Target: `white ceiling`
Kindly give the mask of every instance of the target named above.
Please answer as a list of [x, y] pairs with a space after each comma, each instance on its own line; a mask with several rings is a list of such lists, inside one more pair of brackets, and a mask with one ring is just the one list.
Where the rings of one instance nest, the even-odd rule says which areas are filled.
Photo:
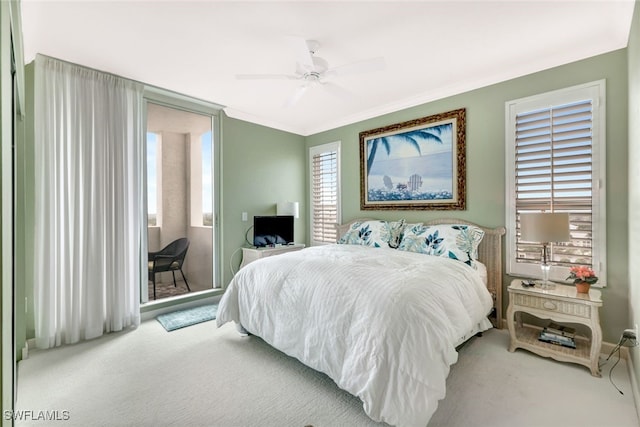
[[[635, 0], [557, 0], [381, 1], [375, 2], [353, 1], [165, 1], [94, 1], [22, 0], [22, 20], [26, 62], [41, 53], [223, 105], [229, 116], [304, 135], [315, 133], [563, 64], [626, 47]], [[286, 39], [291, 36], [318, 40], [321, 46], [315, 54], [327, 60], [332, 67], [381, 56], [385, 58], [386, 67], [383, 71], [333, 78], [332, 82], [350, 91], [353, 95], [346, 100], [334, 96], [322, 86], [312, 87], [294, 107], [283, 106], [301, 82], [292, 80], [237, 80], [236, 74], [291, 74], [295, 72], [295, 55]]]

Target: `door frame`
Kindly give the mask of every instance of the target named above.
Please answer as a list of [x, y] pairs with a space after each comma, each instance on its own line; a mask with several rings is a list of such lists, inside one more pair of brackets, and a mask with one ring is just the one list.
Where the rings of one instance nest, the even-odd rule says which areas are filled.
[[[221, 123], [220, 116], [223, 106], [153, 86], [145, 86], [143, 96], [144, 103], [143, 112], [143, 128], [145, 133], [144, 138], [144, 159], [146, 156], [147, 103], [152, 103], [174, 109], [211, 117], [212, 141], [212, 163], [213, 219], [212, 234], [213, 268], [213, 288], [198, 294], [208, 298], [211, 293], [218, 294], [222, 286], [222, 268], [220, 220], [221, 168], [220, 156], [221, 152]], [[148, 299], [147, 255], [148, 249], [147, 243], [148, 239], [147, 226], [143, 227], [141, 263], [143, 265], [140, 290], [141, 304], [157, 303]], [[144, 205], [141, 213], [144, 217], [143, 224], [147, 224], [147, 173], [145, 160], [143, 177]]]

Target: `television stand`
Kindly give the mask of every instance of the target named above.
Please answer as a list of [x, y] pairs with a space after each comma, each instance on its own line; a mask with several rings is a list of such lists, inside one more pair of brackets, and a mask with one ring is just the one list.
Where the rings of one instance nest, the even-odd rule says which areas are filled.
[[242, 248], [242, 261], [239, 268], [241, 269], [248, 264], [258, 259], [271, 256], [278, 255], [283, 253], [297, 251], [302, 249], [306, 246], [301, 243], [293, 243], [295, 244], [281, 245], [277, 245], [273, 247], [265, 247], [255, 248], [257, 247], [249, 248]]

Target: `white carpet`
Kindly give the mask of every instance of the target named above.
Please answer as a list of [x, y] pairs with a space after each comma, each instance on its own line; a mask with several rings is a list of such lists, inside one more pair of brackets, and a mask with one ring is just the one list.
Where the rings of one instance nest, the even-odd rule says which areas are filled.
[[[92, 341], [47, 351], [32, 352], [29, 359], [19, 363], [17, 410], [32, 411], [34, 416], [40, 411], [67, 411], [69, 420], [46, 423], [42, 421], [17, 421], [17, 427], [50, 425], [77, 426], [370, 426], [378, 425], [366, 416], [358, 399], [338, 389], [330, 379], [305, 367], [296, 360], [279, 353], [255, 337], [241, 338], [231, 324], [217, 330], [214, 322], [207, 322], [167, 333], [157, 321], [145, 321], [137, 330], [111, 335]], [[614, 381], [626, 393], [623, 397], [611, 386], [606, 375], [599, 379], [591, 376], [586, 368], [544, 359], [521, 350], [511, 353], [506, 350], [508, 338], [506, 331], [491, 330], [468, 343], [461, 351], [459, 362], [453, 366], [448, 382], [447, 397], [442, 402], [428, 426], [605, 426], [634, 427], [638, 425], [624, 360], [614, 370]]]
[[[551, 359], [543, 358], [521, 349], [511, 353], [507, 351], [509, 336], [506, 330], [493, 330], [472, 341], [460, 351], [459, 362], [453, 366], [447, 381], [447, 395], [432, 418], [429, 427], [444, 426], [540, 427], [544, 426], [581, 427], [639, 427], [626, 362], [622, 359], [615, 368], [612, 377], [613, 381], [625, 394], [621, 395], [609, 381], [608, 374], [617, 357], [613, 356], [603, 368], [603, 378], [592, 377], [588, 368], [574, 364], [556, 362]], [[601, 364], [607, 357], [603, 356]]]

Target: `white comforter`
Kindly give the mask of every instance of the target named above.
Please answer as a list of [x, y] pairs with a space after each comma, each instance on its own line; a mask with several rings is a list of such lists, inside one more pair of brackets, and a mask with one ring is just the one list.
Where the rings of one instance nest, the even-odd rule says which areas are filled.
[[437, 402], [445, 397], [445, 382], [450, 366], [457, 361], [456, 344], [471, 331], [488, 329], [490, 325], [486, 317], [492, 306], [492, 298], [475, 270], [459, 261], [402, 251], [349, 245], [328, 245], [256, 260], [238, 272], [220, 301], [217, 320], [218, 326], [234, 321], [276, 348], [332, 378], [339, 387], [359, 397], [363, 402], [365, 412], [374, 420], [400, 426], [426, 426], [437, 406]]

